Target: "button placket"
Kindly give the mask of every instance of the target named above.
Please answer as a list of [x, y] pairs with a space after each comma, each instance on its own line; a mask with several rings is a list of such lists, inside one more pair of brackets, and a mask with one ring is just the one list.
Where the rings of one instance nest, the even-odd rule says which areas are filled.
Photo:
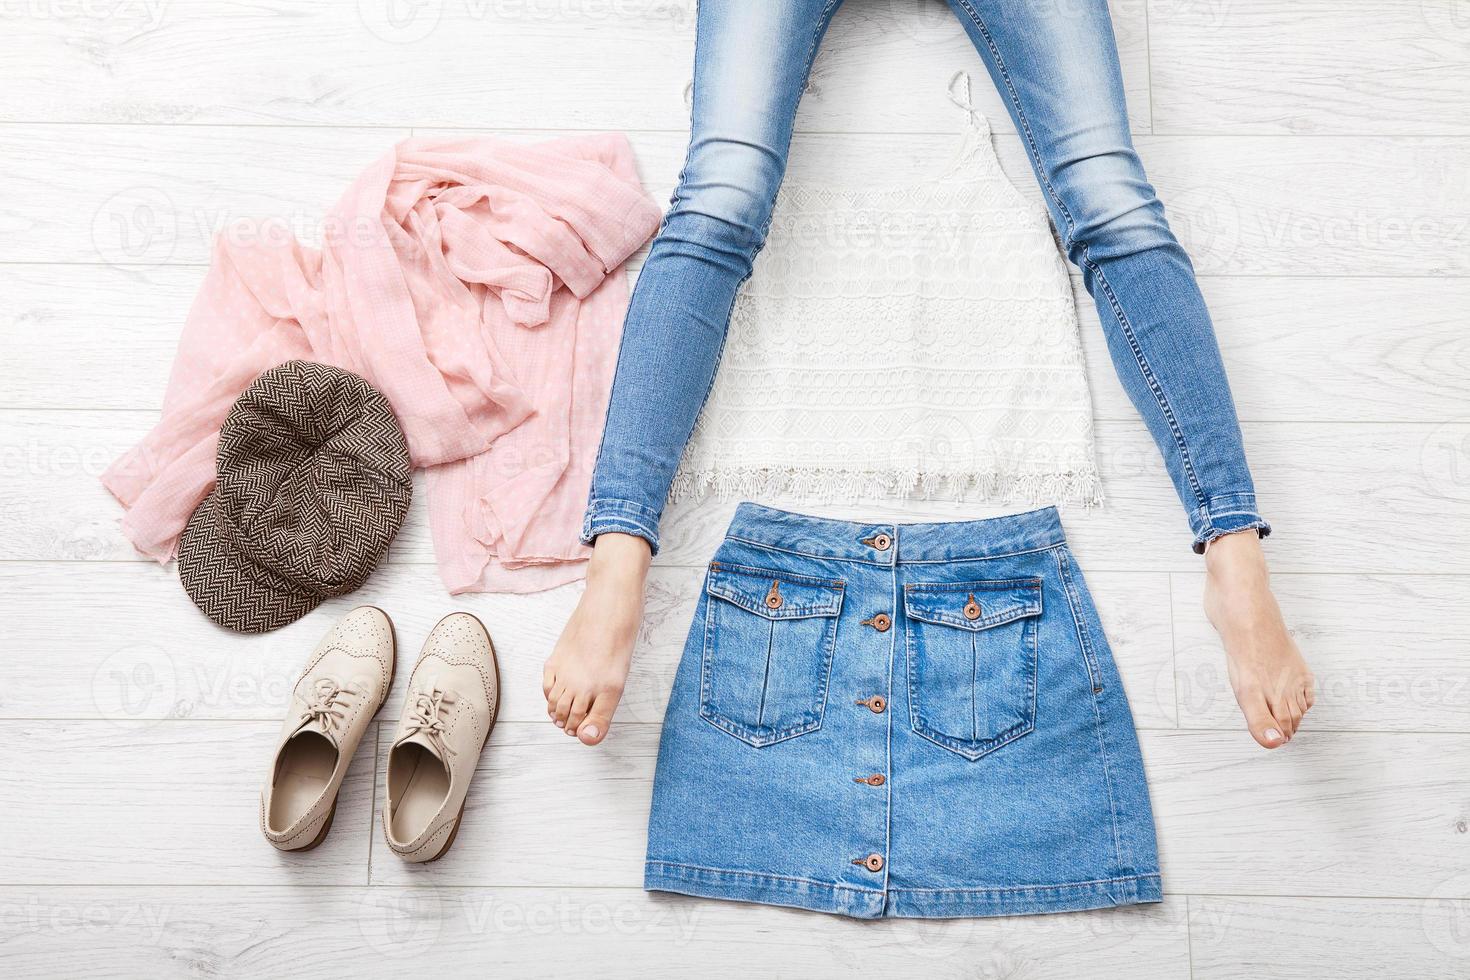
[[[871, 627], [875, 634], [873, 644], [862, 643], [863, 649], [876, 655], [874, 661], [865, 661], [873, 668], [878, 667], [877, 657], [881, 656], [887, 668], [884, 675], [870, 678], [875, 687], [882, 688], [885, 676], [891, 680], [893, 649], [893, 641], [889, 635], [894, 627], [894, 614], [890, 612], [876, 612], [859, 621], [860, 625]], [[896, 577], [898, 557], [896, 535], [885, 531], [877, 531], [861, 540], [877, 563], [888, 567], [890, 573]], [[868, 787], [880, 791], [872, 795], [864, 806], [883, 807], [873, 813], [881, 817], [891, 805], [891, 790], [883, 790], [890, 784], [885, 771], [867, 772], [850, 776], [864, 793]], [[851, 858], [851, 864], [880, 877], [880, 887], [886, 887], [886, 860], [882, 851], [874, 851], [865, 855]], [[867, 708], [874, 715], [885, 715], [890, 704], [885, 694], [870, 693], [855, 699], [854, 705]], [[872, 826], [860, 832], [856, 841], [887, 848], [886, 825]], [[869, 737], [882, 737], [889, 719], [872, 719], [877, 727], [871, 728], [861, 721], [864, 742]], [[882, 748], [876, 757], [852, 761], [887, 767], [890, 761], [885, 740]], [[897, 595], [897, 581], [891, 586]]]

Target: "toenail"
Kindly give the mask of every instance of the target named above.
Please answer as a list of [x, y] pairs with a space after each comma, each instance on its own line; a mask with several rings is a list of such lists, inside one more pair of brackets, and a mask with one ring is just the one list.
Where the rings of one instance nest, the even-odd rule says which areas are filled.
[[1268, 741], [1273, 741], [1281, 739], [1281, 734], [1276, 728], [1266, 729], [1265, 736]]
[[589, 738], [596, 738], [598, 735], [598, 728], [594, 725], [588, 725], [583, 727], [583, 733]]
[[557, 720], [555, 723], [557, 728], [562, 728], [565, 726], [565, 722], [561, 720]]

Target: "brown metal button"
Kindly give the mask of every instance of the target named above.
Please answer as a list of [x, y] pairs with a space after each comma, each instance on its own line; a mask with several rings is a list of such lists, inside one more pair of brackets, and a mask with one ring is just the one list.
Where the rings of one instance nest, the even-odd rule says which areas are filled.
[[854, 778], [854, 782], [863, 783], [875, 787], [880, 787], [884, 785], [886, 781], [886, 777], [882, 774], [874, 774], [866, 777], [860, 776]]
[[873, 695], [868, 698], [859, 700], [854, 703], [866, 707], [875, 714], [881, 714], [886, 708], [886, 699], [880, 695]]
[[778, 609], [782, 606], [783, 600], [780, 594], [778, 581], [773, 581], [764, 602], [767, 607], [773, 610]]
[[976, 601], [972, 593], [970, 594], [967, 603], [963, 608], [963, 614], [967, 619], [972, 621], [980, 618], [982, 611], [980, 606]]
[[870, 625], [877, 631], [881, 633], [886, 632], [891, 628], [892, 622], [889, 615], [881, 613], [860, 622], [863, 625]]
[[861, 865], [871, 872], [880, 872], [883, 868], [885, 863], [883, 857], [877, 853], [873, 853], [864, 858], [855, 859], [852, 863]]
[[891, 547], [892, 541], [890, 536], [885, 533], [879, 533], [872, 538], [872, 546], [879, 551], [886, 551]]

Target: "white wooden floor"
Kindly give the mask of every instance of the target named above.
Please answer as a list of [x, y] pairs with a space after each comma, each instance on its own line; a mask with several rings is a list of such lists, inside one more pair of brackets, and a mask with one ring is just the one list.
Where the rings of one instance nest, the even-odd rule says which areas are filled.
[[[628, 697], [605, 748], [588, 752], [548, 726], [539, 703], [538, 673], [576, 592], [449, 601], [433, 570], [422, 510], [413, 513], [389, 564], [362, 590], [265, 639], [228, 636], [203, 620], [167, 571], [139, 560], [120, 536], [97, 473], [155, 420], [173, 346], [216, 229], [235, 217], [278, 218], [305, 235], [360, 168], [409, 133], [628, 131], [650, 190], [665, 199], [683, 155], [694, 0], [97, 0], [0, 3], [0, 628], [0, 976], [782, 976], [1348, 978], [1470, 977], [1470, 2], [1455, 0], [1117, 0], [1115, 20], [1139, 148], [1200, 271], [1230, 367], [1264, 506], [1277, 531], [1268, 543], [1287, 615], [1321, 680], [1309, 727], [1283, 752], [1263, 754], [1239, 728], [1216, 641], [1200, 610], [1201, 568], [1156, 453], [1111, 374], [1089, 301], [1083, 307], [1110, 506], [1067, 523], [1097, 593], [1137, 715], [1156, 808], [1168, 900], [1152, 908], [1019, 919], [860, 923], [794, 911], [644, 895], [639, 887], [644, 825], [661, 714], [700, 576], [730, 508], [705, 506], [672, 513]], [[382, 738], [357, 761], [328, 843], [308, 856], [280, 856], [257, 836], [254, 797], [294, 671], [332, 618], [362, 600], [387, 607], [411, 656], [431, 623], [454, 606], [480, 613], [497, 635], [507, 695], [453, 854], [436, 866], [405, 868], [379, 843], [373, 815]], [[851, 177], [932, 168], [960, 122], [942, 93], [952, 70], [974, 71], [1008, 171], [1032, 194], [1018, 142], [957, 22], [931, 0], [848, 0], [828, 36], [802, 109], [792, 171]]]

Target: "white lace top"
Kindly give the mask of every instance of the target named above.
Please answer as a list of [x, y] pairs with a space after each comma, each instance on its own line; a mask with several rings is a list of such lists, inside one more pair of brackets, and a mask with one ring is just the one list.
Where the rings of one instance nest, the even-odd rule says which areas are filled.
[[951, 165], [935, 178], [901, 188], [849, 190], [788, 184], [779, 195], [768, 240], [735, 304], [723, 359], [671, 490], [671, 499], [793, 497], [832, 502], [911, 496], [1036, 504], [1101, 501], [1090, 402], [1070, 281], [1043, 207], [1021, 197], [999, 167], [985, 121], [971, 110], [971, 122]]

